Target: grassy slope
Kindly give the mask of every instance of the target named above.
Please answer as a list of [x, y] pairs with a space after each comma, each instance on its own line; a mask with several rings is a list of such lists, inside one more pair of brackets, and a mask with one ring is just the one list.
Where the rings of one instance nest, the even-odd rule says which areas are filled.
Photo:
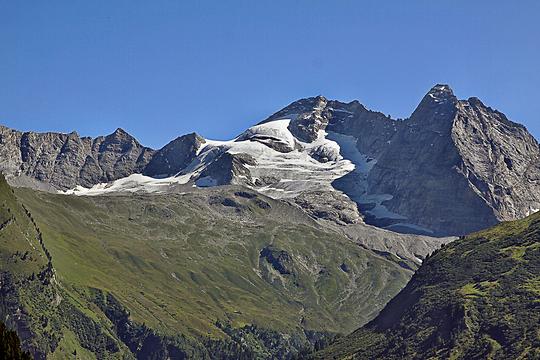
[[[0, 315], [9, 327], [15, 329], [21, 337], [25, 349], [30, 351], [35, 358], [39, 359], [51, 352], [70, 354], [74, 352], [84, 354], [83, 341], [79, 339], [66, 343], [62, 338], [64, 334], [78, 330], [79, 335], [90, 327], [101, 327], [101, 329], [89, 335], [95, 338], [89, 342], [100, 342], [106, 339], [114, 341], [106, 329], [110, 326], [105, 317], [91, 313], [93, 320], [84, 314], [89, 311], [57, 282], [49, 251], [43, 241], [40, 230], [36, 225], [31, 215], [16, 197], [1, 175], [0, 177]], [[94, 352], [103, 354], [107, 352], [98, 346], [93, 349]], [[122, 346], [115, 351], [120, 358], [125, 350]], [[88, 341], [85, 346], [90, 346]]]
[[491, 229], [471, 235], [444, 247], [426, 261], [401, 293], [389, 303], [376, 319], [347, 337], [340, 340], [316, 356], [323, 358], [402, 359], [406, 358], [425, 359], [535, 359], [540, 357], [540, 212], [523, 220], [501, 224]]
[[[390, 298], [397, 293], [410, 277], [409, 273], [394, 263], [356, 245], [345, 238], [322, 229], [301, 212], [278, 202], [258, 197], [251, 199], [234, 195], [233, 190], [217, 190], [196, 194], [153, 196], [126, 195], [103, 197], [78, 197], [50, 194], [20, 189], [16, 193], [29, 209], [42, 232], [45, 245], [52, 255], [58, 281], [66, 292], [81, 303], [88, 316], [100, 322], [102, 314], [87, 301], [91, 288], [101, 289], [114, 295], [130, 311], [132, 319], [164, 334], [173, 335], [180, 333], [196, 336], [205, 335], [217, 338], [225, 336], [215, 325], [217, 319], [237, 327], [250, 324], [284, 332], [295, 332], [300, 328], [343, 333], [358, 327], [373, 317]], [[259, 252], [268, 245], [289, 255], [285, 260], [291, 274], [280, 274]], [[62, 340], [67, 344], [74, 342], [68, 336]], [[259, 206], [265, 200], [271, 207]], [[346, 263], [346, 272], [340, 267]]]
[[21, 204], [17, 200], [11, 189], [2, 177], [0, 180], [0, 256], [2, 267], [2, 271], [16, 272], [20, 278], [24, 278], [39, 272], [47, 265], [48, 261], [44, 252], [38, 240], [37, 233]]
[[[4, 272], [16, 272], [20, 275], [18, 279], [25, 279], [43, 270], [47, 264], [47, 259], [40, 245], [35, 232], [30, 221], [27, 217], [24, 210], [17, 201], [10, 188], [2, 177], [0, 180], [0, 264], [2, 264], [1, 271], [0, 290], [6, 291], [2, 289], [6, 280], [4, 276]], [[6, 328], [4, 323], [0, 321], [0, 357], [7, 359], [30, 359], [29, 355], [22, 352], [20, 348], [20, 342], [16, 333]], [[0, 313], [4, 309], [9, 306], [8, 298], [0, 303]]]

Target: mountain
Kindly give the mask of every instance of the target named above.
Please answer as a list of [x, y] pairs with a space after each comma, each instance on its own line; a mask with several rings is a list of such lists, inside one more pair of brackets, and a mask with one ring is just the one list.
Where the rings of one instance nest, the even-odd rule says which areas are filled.
[[376, 163], [368, 174], [367, 183], [368, 193], [389, 194], [389, 199], [383, 203], [389, 210], [407, 218], [412, 223], [431, 230], [438, 234], [466, 234], [495, 224], [499, 221], [523, 218], [539, 208], [539, 145], [523, 126], [510, 121], [501, 113], [483, 105], [478, 99], [458, 100], [447, 85], [436, 85], [425, 97], [409, 119], [402, 121], [390, 120], [362, 109], [353, 117], [335, 121], [329, 130], [352, 135], [359, 139], [357, 146], [359, 151], [375, 159]]
[[478, 99], [458, 100], [448, 85], [436, 85], [427, 93], [411, 116], [405, 120], [395, 120], [381, 113], [369, 110], [358, 102], [343, 103], [319, 96], [296, 101], [229, 141], [212, 141], [195, 134], [181, 136], [157, 151], [144, 147], [121, 129], [106, 137], [80, 138], [77, 134], [23, 133], [0, 127], [0, 170], [5, 172], [11, 184], [83, 195], [123, 191], [172, 192], [183, 186], [209, 187], [223, 185], [242, 185], [276, 199], [287, 201], [305, 210], [310, 216], [343, 225], [365, 223], [393, 231], [434, 236], [455, 236], [477, 231], [503, 221], [522, 218], [540, 208], [540, 146], [524, 127], [507, 119], [505, 115], [485, 105]]
[[14, 191], [0, 178], [0, 319], [21, 337], [23, 349], [38, 359], [62, 359], [75, 356], [86, 359], [129, 359], [194, 358], [251, 359], [290, 358], [322, 347], [337, 335], [347, 333], [373, 318], [381, 309], [411, 278], [415, 263], [385, 252], [371, 250], [353, 242], [342, 232], [319, 223], [296, 206], [270, 198], [242, 187], [231, 186], [197, 189], [175, 194], [117, 193], [113, 196], [73, 196], [19, 188]]
[[429, 359], [433, 358], [458, 359], [540, 359], [540, 212], [525, 219], [513, 222], [503, 223], [491, 229], [468, 236], [445, 246], [427, 259], [406, 286], [384, 309], [372, 322], [339, 341], [315, 357], [323, 359]]
[[[437, 85], [427, 93], [409, 119], [399, 121], [368, 109], [356, 101], [344, 103], [319, 96], [296, 101], [228, 141], [208, 140], [194, 133], [178, 137], [159, 150], [148, 149], [120, 128], [109, 136], [93, 138], [70, 134], [20, 132], [0, 127], [0, 169], [7, 174], [0, 181], [0, 320], [20, 335], [22, 348], [38, 359], [76, 357], [92, 359], [274, 358], [293, 359], [323, 348], [334, 339], [370, 323], [332, 346], [323, 356], [352, 355], [369, 344], [368, 355], [394, 357], [444, 354], [464, 358], [488, 353], [497, 357], [520, 354], [537, 345], [530, 321], [521, 314], [536, 310], [530, 294], [537, 294], [536, 215], [455, 241], [456, 236], [489, 227], [505, 219], [523, 218], [540, 207], [540, 146], [525, 128], [475, 99], [458, 100], [447, 85]], [[525, 329], [525, 337], [517, 337], [519, 327]]]

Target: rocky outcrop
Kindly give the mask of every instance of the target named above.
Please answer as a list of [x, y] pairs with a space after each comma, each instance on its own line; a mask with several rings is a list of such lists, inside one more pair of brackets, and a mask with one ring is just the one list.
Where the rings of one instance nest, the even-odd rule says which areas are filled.
[[462, 158], [458, 170], [468, 181], [474, 192], [493, 208], [498, 219], [507, 220], [522, 218], [540, 209], [540, 148], [538, 143], [525, 127], [521, 125], [508, 120], [505, 115], [484, 105], [478, 98], [471, 98], [466, 101], [459, 101], [459, 114], [455, 117], [452, 132], [452, 139]]
[[324, 96], [318, 96], [300, 100], [293, 103], [264, 120], [261, 124], [280, 119], [287, 118], [291, 119], [288, 129], [298, 140], [309, 143], [317, 139], [320, 130], [324, 130], [328, 123], [329, 116], [328, 112], [329, 110], [327, 106], [329, 102]]
[[198, 151], [205, 142], [204, 138], [195, 133], [191, 133], [177, 138], [166, 145], [163, 148], [156, 152], [144, 170], [145, 175], [156, 177], [163, 177], [175, 175], [188, 166], [196, 157]]
[[284, 275], [290, 275], [294, 273], [294, 263], [292, 258], [288, 252], [281, 250], [270, 245], [260, 250], [260, 258], [266, 260], [279, 274]]
[[462, 157], [453, 140], [454, 119], [457, 115], [459, 102], [447, 86], [435, 86], [424, 98], [409, 120], [396, 123], [394, 134], [386, 142], [386, 147], [371, 155], [375, 157], [376, 162], [368, 177], [368, 192], [376, 194], [390, 194], [389, 198], [384, 204], [390, 211], [402, 215], [409, 222], [433, 231], [436, 235], [450, 235], [463, 234], [493, 225], [497, 222], [497, 216], [487, 203], [473, 191], [466, 178], [458, 171]]
[[95, 184], [118, 179], [143, 170], [153, 156], [155, 151], [139, 144], [131, 135], [120, 129], [105, 137], [101, 136], [94, 139], [87, 137], [81, 137], [75, 132], [69, 134], [55, 133], [47, 133], [21, 132], [4, 127], [0, 127], [0, 168], [9, 178], [20, 177], [33, 180], [26, 180], [27, 183], [35, 183], [48, 184], [54, 188], [64, 190], [80, 185], [90, 187]]
[[255, 159], [248, 154], [233, 154], [226, 152], [221, 154], [203, 170], [195, 181], [195, 185], [202, 187], [214, 186], [232, 184], [242, 184], [253, 185], [253, 181], [247, 166], [255, 166], [256, 164]]
[[317, 139], [320, 130], [324, 130], [328, 123], [328, 117], [326, 106], [328, 103], [327, 99], [321, 96], [319, 96], [314, 99], [313, 109], [312, 107], [311, 111], [301, 113], [292, 119], [289, 126], [289, 129], [293, 135], [302, 141], [310, 143]]
[[315, 191], [313, 192], [307, 192], [303, 193], [298, 196], [293, 198], [291, 202], [299, 206], [311, 216], [316, 219], [330, 220], [338, 224], [351, 224], [362, 223], [362, 217], [358, 210], [357, 205], [347, 197], [338, 192], [324, 191]]

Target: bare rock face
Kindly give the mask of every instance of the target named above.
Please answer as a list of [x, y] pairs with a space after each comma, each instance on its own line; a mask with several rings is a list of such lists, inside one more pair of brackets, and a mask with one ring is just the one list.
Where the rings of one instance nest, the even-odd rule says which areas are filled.
[[314, 99], [313, 107], [310, 111], [301, 113], [297, 116], [293, 118], [289, 126], [289, 129], [294, 136], [305, 142], [310, 143], [317, 139], [320, 130], [324, 130], [328, 123], [328, 115], [325, 110], [328, 102], [324, 97], [320, 96]]
[[[393, 222], [409, 222], [426, 229], [431, 229], [435, 235], [460, 235], [491, 226], [499, 221], [524, 217], [540, 207], [540, 150], [537, 142], [524, 127], [510, 121], [501, 113], [483, 105], [478, 99], [458, 100], [447, 85], [436, 85], [425, 97], [409, 119], [402, 121], [391, 120], [361, 109], [351, 117], [330, 122], [328, 129], [356, 137], [358, 151], [375, 159], [375, 164], [369, 172], [367, 179], [367, 192], [373, 194], [390, 194], [383, 206], [392, 212], [404, 217]], [[380, 219], [370, 219], [373, 224], [381, 226]]]
[[4, 127], [0, 127], [0, 168], [9, 178], [22, 177], [29, 179], [34, 179], [38, 182], [51, 185], [55, 189], [65, 190], [80, 185], [88, 187], [101, 182], [106, 182], [127, 176], [142, 171], [152, 157], [155, 151], [142, 146], [131, 136], [121, 129], [117, 129], [113, 134], [93, 139], [88, 137], [81, 137], [75, 132], [69, 134], [21, 132]]
[[117, 129], [115, 132], [105, 137], [99, 137], [95, 139], [92, 145], [92, 149], [94, 156], [98, 160], [98, 164], [104, 171], [105, 175], [109, 180], [128, 176], [134, 173], [141, 173], [155, 153], [154, 150], [144, 147], [137, 142], [137, 140], [122, 129]]
[[467, 180], [457, 170], [461, 161], [461, 156], [452, 139], [453, 120], [456, 116], [458, 101], [447, 86], [435, 86], [424, 98], [409, 120], [402, 122], [393, 136], [388, 142], [386, 147], [377, 158], [377, 162], [368, 177], [368, 186], [371, 192], [393, 195], [385, 204], [388, 209], [405, 217], [410, 221], [424, 228], [430, 229], [438, 235], [450, 235], [445, 231], [453, 231], [452, 235], [466, 233], [492, 225], [497, 222], [496, 216], [483, 200], [470, 188]]
[[295, 273], [294, 266], [294, 262], [290, 254], [283, 250], [277, 249], [270, 245], [260, 250], [260, 258], [265, 260], [277, 271], [282, 275], [290, 275]]
[[238, 153], [240, 154], [233, 154], [226, 152], [221, 154], [204, 169], [195, 181], [196, 186], [205, 187], [233, 184], [244, 185], [253, 185], [253, 181], [250, 173], [246, 165], [256, 166], [256, 162], [254, 158], [248, 154]]
[[324, 130], [327, 126], [329, 117], [327, 105], [329, 100], [322, 96], [318, 96], [297, 101], [289, 105], [271, 116], [261, 123], [266, 123], [275, 120], [285, 118], [290, 118], [289, 130], [298, 140], [305, 142], [310, 143], [318, 137], [319, 130]]
[[176, 138], [154, 154], [151, 160], [145, 168], [144, 174], [149, 176], [158, 177], [172, 176], [178, 173], [185, 168], [196, 158], [198, 150], [205, 142], [204, 138], [194, 133]]
[[529, 134], [525, 127], [508, 120], [505, 115], [484, 105], [481, 101], [475, 98], [459, 102], [459, 112], [454, 121], [452, 132], [452, 138], [462, 157], [462, 161], [459, 167], [459, 172], [465, 177], [476, 194], [482, 198], [493, 208], [498, 219], [503, 220], [510, 220], [525, 217], [540, 208], [540, 146], [533, 136]]

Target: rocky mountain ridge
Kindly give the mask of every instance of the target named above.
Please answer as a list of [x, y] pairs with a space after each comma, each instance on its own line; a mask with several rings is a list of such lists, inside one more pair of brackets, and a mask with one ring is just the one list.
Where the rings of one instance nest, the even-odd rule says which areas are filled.
[[154, 150], [140, 145], [136, 139], [120, 128], [108, 136], [100, 136], [94, 139], [89, 137], [81, 137], [75, 132], [67, 134], [50, 132], [46, 133], [20, 132], [0, 125], [0, 168], [14, 183], [26, 181], [32, 187], [55, 189], [69, 189], [78, 185], [90, 187], [96, 184], [111, 181], [137, 173], [142, 172], [154, 156], [159, 154]]
[[179, 137], [158, 151], [141, 146], [136, 140], [120, 129], [107, 137], [81, 138], [76, 134], [22, 133], [2, 127], [0, 131], [0, 169], [7, 174], [12, 184], [66, 191], [77, 194], [90, 194], [119, 191], [168, 192], [184, 185], [203, 187], [233, 184], [247, 186], [271, 197], [295, 203], [313, 216], [343, 224], [366, 223], [394, 231], [435, 236], [461, 235], [493, 225], [499, 221], [521, 218], [540, 208], [540, 146], [524, 127], [507, 119], [505, 115], [485, 105], [478, 99], [458, 100], [448, 85], [435, 85], [424, 97], [409, 119], [395, 120], [381, 113], [369, 110], [357, 101], [345, 103], [318, 96], [294, 102], [230, 141], [212, 141], [195, 134]]

